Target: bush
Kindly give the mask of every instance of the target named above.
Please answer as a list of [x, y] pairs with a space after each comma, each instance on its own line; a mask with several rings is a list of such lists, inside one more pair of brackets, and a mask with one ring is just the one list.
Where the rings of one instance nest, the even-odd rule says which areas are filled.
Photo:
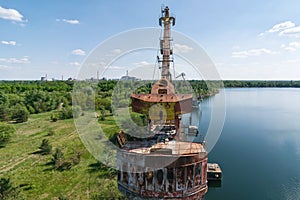
[[64, 156], [62, 151], [58, 148], [56, 148], [55, 153], [51, 156], [53, 156], [52, 161], [54, 165], [55, 169], [58, 169], [62, 164], [64, 160]]
[[74, 107], [73, 105], [73, 117], [75, 118], [79, 118], [77, 117], [81, 116], [82, 112], [82, 110], [80, 106], [75, 105]]
[[76, 155], [74, 155], [72, 159], [72, 163], [75, 165], [79, 164], [81, 158], [82, 152], [77, 151], [79, 152], [76, 153]]
[[8, 125], [6, 124], [0, 123], [0, 146], [2, 146], [6, 144], [10, 140], [11, 136], [15, 133], [15, 129], [12, 125]]
[[56, 122], [58, 119], [58, 118], [57, 114], [52, 113], [50, 117], [50, 119], [52, 122]]
[[31, 106], [29, 104], [28, 109], [28, 110], [30, 114], [34, 114], [35, 113], [35, 109]]
[[58, 166], [57, 170], [62, 171], [66, 170], [70, 170], [72, 166], [72, 163], [68, 161], [63, 161], [59, 167]]
[[48, 139], [43, 139], [42, 142], [41, 146], [39, 148], [42, 155], [46, 155], [51, 153], [52, 149], [52, 145], [50, 144]]
[[0, 121], [8, 121], [10, 117], [11, 113], [10, 114], [10, 110], [7, 105], [4, 105], [0, 104]]
[[104, 106], [100, 106], [100, 121], [104, 121], [105, 117], [105, 115], [106, 111]]
[[59, 119], [63, 120], [64, 119], [69, 119], [73, 118], [73, 113], [72, 108], [71, 106], [67, 106], [61, 109], [63, 110], [60, 110], [59, 117]]
[[14, 120], [18, 123], [26, 122], [27, 121], [29, 116], [29, 112], [26, 107], [18, 104], [18, 105], [15, 106], [12, 110], [12, 117], [11, 115], [12, 120]]
[[54, 168], [59, 171], [62, 171], [71, 169], [72, 165], [72, 163], [68, 161], [65, 160], [63, 152], [62, 152], [58, 147], [53, 155], [52, 161], [54, 165]]
[[1, 178], [0, 181], [0, 199], [3, 200], [12, 200], [23, 199], [21, 194], [18, 188], [13, 186], [9, 178]]

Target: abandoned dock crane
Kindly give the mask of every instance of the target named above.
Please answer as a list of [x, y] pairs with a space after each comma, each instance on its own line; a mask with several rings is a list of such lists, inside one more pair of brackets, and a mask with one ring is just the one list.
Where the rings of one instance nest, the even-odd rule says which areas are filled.
[[157, 58], [160, 64], [161, 72], [160, 80], [153, 84], [150, 94], [131, 94], [132, 106], [132, 111], [146, 115], [148, 120], [148, 130], [145, 137], [141, 140], [126, 140], [122, 131], [118, 136], [118, 141], [121, 147], [117, 153], [118, 173], [118, 188], [124, 195], [130, 199], [197, 199], [201, 199], [207, 191], [207, 153], [205, 147], [202, 143], [192, 142], [186, 141], [179, 137], [183, 131], [181, 119], [183, 114], [192, 113], [193, 99], [192, 94], [180, 94], [176, 93], [170, 70], [170, 66], [173, 61], [173, 50], [171, 44], [171, 26], [175, 26], [175, 17], [171, 16], [168, 7], [164, 7], [158, 23], [163, 27], [163, 36], [160, 41], [160, 56]]

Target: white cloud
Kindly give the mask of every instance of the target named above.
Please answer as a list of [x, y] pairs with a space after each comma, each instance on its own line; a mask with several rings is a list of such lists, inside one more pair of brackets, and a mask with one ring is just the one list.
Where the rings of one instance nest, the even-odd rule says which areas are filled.
[[154, 65], [146, 61], [142, 61], [140, 62], [135, 63], [133, 64], [137, 67], [139, 67], [152, 66]]
[[278, 53], [265, 48], [260, 48], [262, 49], [254, 49], [243, 51], [232, 52], [232, 57], [235, 58], [244, 58], [252, 56], [259, 56], [265, 54], [270, 54], [268, 55], [276, 54]]
[[296, 48], [300, 48], [300, 42], [293, 42], [289, 43], [289, 46]]
[[57, 22], [61, 22], [60, 21], [70, 24], [74, 24], [72, 25], [76, 24], [80, 24], [80, 21], [79, 20], [71, 19], [56, 19]]
[[7, 9], [0, 6], [0, 18], [8, 20], [22, 22], [23, 20], [23, 15], [18, 12], [17, 10], [13, 9]]
[[293, 22], [291, 21], [287, 21], [275, 25], [270, 29], [264, 32], [259, 34], [260, 37], [266, 35], [268, 33], [277, 33], [281, 36], [296, 36], [296, 37], [300, 36], [300, 26], [295, 26], [297, 25]]
[[294, 27], [295, 27], [295, 23], [294, 23], [290, 21], [285, 21], [287, 22], [283, 22], [275, 25], [270, 29], [269, 28], [268, 32], [272, 33], [281, 31], [287, 29]]
[[78, 66], [82, 65], [78, 62], [72, 62], [70, 63], [69, 64], [69, 65], [74, 66]]
[[15, 46], [16, 44], [16, 42], [14, 41], [1, 41], [2, 44], [6, 45], [10, 45]]
[[296, 48], [294, 48], [289, 46], [288, 46], [281, 47], [287, 51], [296, 51]]
[[296, 51], [298, 47], [299, 49], [300, 47], [300, 42], [291, 42], [287, 45], [283, 44], [282, 43], [281, 48], [286, 50], [287, 51]]
[[0, 58], [0, 62], [8, 63], [13, 64], [29, 64], [30, 62], [29, 58], [27, 56], [23, 56], [25, 57], [19, 59], [15, 58]]
[[295, 27], [287, 29], [284, 30], [279, 33], [280, 36], [299, 36], [300, 34], [300, 26], [296, 26], [298, 27]]
[[72, 51], [73, 56], [74, 55], [85, 56], [86, 55], [85, 51], [84, 51], [81, 49], [76, 49]]
[[61, 21], [63, 21], [70, 24], [79, 24], [80, 23], [79, 20], [70, 20], [64, 19]]
[[174, 52], [177, 53], [186, 53], [191, 51], [192, 49], [193, 51], [193, 48], [183, 44], [179, 44], [177, 43], [175, 44], [174, 45]]

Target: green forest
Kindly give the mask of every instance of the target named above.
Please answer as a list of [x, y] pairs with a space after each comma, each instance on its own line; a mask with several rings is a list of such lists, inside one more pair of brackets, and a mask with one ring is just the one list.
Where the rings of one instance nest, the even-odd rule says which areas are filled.
[[245, 81], [229, 80], [231, 81], [226, 80], [228, 81], [223, 81], [224, 85], [224, 87], [233, 88], [239, 88], [243, 87], [248, 88], [252, 88], [269, 87], [296, 87], [296, 88], [300, 87], [300, 81], [292, 81], [294, 80], [288, 81]]
[[[114, 121], [113, 114], [115, 108], [130, 107], [130, 93], [150, 93], [152, 81], [130, 81], [102, 80], [98, 82], [72, 81], [0, 81], [0, 199], [38, 199], [124, 199], [117, 189], [116, 170], [107, 167], [95, 159], [84, 147], [77, 134], [73, 119], [85, 113], [88, 109], [94, 109], [98, 115], [98, 122], [106, 131], [107, 137], [113, 141], [120, 128]], [[207, 81], [193, 80], [188, 82], [174, 81], [177, 93], [193, 93], [194, 98], [201, 99], [216, 94], [220, 87], [241, 87], [300, 87], [300, 81]], [[145, 116], [132, 113], [135, 122], [142, 125], [145, 121]]]

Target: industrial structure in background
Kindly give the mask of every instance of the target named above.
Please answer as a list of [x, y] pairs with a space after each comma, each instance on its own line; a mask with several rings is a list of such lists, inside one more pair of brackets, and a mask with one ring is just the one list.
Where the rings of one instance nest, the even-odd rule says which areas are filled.
[[[163, 28], [163, 36], [160, 41], [160, 55], [157, 62], [161, 63], [161, 78], [157, 82], [153, 84], [150, 94], [131, 94], [132, 106], [132, 111], [146, 115], [148, 120], [148, 126], [146, 133], [139, 133], [143, 136], [139, 138], [130, 137], [126, 137], [126, 133], [120, 132], [117, 138], [120, 148], [117, 154], [118, 174], [118, 188], [128, 199], [181, 199], [198, 200], [202, 198], [208, 190], [207, 181], [207, 152], [203, 143], [189, 142], [184, 139], [181, 135], [187, 134], [182, 121], [182, 114], [192, 113], [193, 105], [193, 99], [192, 94], [180, 94], [176, 93], [170, 70], [170, 66], [173, 61], [173, 50], [171, 44], [171, 26], [175, 26], [175, 18], [171, 16], [168, 7], [162, 8], [162, 15], [159, 19], [159, 23]], [[128, 132], [127, 135], [132, 135]]]

